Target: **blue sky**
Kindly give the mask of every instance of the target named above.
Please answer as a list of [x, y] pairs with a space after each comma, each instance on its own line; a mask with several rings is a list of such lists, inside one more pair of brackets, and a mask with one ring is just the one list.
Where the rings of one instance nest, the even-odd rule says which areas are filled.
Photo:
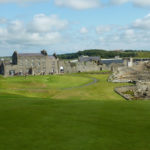
[[79, 50], [94, 48], [103, 49], [113, 50], [124, 49], [143, 49], [150, 50], [150, 0], [81, 0], [22, 0], [20, 3], [20, 0], [0, 0], [0, 56], [11, 55], [15, 49], [19, 52], [38, 52], [42, 49], [46, 49], [49, 54], [55, 53], [64, 53], [75, 52]]

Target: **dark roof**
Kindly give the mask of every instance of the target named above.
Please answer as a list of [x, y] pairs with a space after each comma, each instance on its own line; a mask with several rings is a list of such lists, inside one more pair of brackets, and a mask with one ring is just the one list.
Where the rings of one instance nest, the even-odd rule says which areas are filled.
[[102, 62], [102, 64], [104, 64], [108, 65], [113, 63], [118, 64], [119, 63], [123, 63], [123, 59], [104, 59], [106, 60], [101, 60]]
[[79, 58], [80, 63], [81, 62], [94, 61], [100, 61], [100, 57], [98, 56], [87, 57], [89, 56], [85, 57], [87, 56], [82, 56], [80, 57]]
[[28, 57], [33, 56], [45, 56], [43, 54], [39, 53], [18, 53], [18, 56], [30, 56]]

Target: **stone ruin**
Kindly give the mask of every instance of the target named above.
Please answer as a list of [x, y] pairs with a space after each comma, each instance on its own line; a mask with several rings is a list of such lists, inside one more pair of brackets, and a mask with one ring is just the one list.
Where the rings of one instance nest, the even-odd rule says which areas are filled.
[[150, 62], [148, 61], [149, 62], [144, 62], [134, 63], [132, 67], [124, 66], [125, 67], [120, 67], [110, 76], [109, 81], [116, 82], [127, 83], [133, 83], [133, 85], [131, 86], [129, 86], [117, 88], [114, 90], [122, 96], [129, 100], [134, 99], [150, 99]]
[[137, 81], [135, 88], [133, 89], [134, 95], [135, 98], [138, 99], [142, 99], [140, 98], [145, 99], [150, 99], [150, 82], [139, 81], [138, 83]]

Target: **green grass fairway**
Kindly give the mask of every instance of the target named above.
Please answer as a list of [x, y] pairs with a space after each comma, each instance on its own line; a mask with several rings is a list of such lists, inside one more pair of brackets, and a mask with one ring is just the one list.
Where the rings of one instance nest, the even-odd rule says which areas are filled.
[[[4, 78], [0, 78], [0, 150], [149, 150], [150, 148], [150, 101], [127, 101], [118, 95], [113, 91], [114, 87], [120, 86], [125, 84], [107, 83], [108, 74], [82, 74], [51, 76], [42, 76], [28, 77], [25, 79], [24, 77]], [[92, 81], [93, 78], [99, 79], [97, 83], [87, 86], [82, 86]]]

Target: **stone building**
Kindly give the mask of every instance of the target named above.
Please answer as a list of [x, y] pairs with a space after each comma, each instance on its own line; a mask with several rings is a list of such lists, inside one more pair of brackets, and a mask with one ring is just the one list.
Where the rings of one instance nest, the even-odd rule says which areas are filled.
[[70, 61], [62, 60], [59, 61], [59, 66], [63, 69], [60, 69], [60, 72], [69, 73], [85, 72], [96, 71], [101, 71], [102, 69], [102, 65], [101, 60], [99, 56], [91, 56], [93, 57], [85, 56], [81, 56], [77, 59], [79, 60], [74, 60]]
[[60, 60], [59, 63], [60, 68], [63, 68], [59, 70], [61, 71], [59, 72], [68, 73], [73, 73], [84, 72], [97, 71], [101, 71], [102, 69], [102, 65], [98, 64], [97, 63], [97, 62], [90, 61], [84, 62], [72, 62], [64, 60]]
[[78, 58], [79, 62], [97, 62], [98, 63], [99, 62], [100, 64], [101, 60], [99, 56], [89, 56], [91, 57], [87, 56], [81, 56]]
[[74, 73], [81, 72], [100, 71], [105, 70], [114, 71], [118, 69], [119, 67], [123, 65], [123, 60], [117, 59], [117, 61], [112, 60], [108, 59], [104, 61], [98, 56], [91, 56], [93, 57], [86, 56], [82, 56], [80, 57], [76, 60], [59, 60], [55, 53], [53, 56], [49, 56], [45, 50], [44, 50], [40, 52], [42, 53], [18, 53], [15, 51], [12, 56], [12, 60], [8, 59], [7, 61], [5, 60], [1, 60], [0, 63], [0, 74], [5, 75], [3, 76], [23, 75], [43, 75], [65, 73]]
[[59, 61], [56, 55], [52, 56], [48, 56], [47, 52], [44, 50], [40, 52], [42, 53], [18, 53], [15, 51], [12, 56], [12, 61], [13, 62], [9, 63], [2, 62], [0, 66], [0, 74], [1, 74], [5, 76], [22, 75], [40, 75], [55, 74], [59, 73]]

